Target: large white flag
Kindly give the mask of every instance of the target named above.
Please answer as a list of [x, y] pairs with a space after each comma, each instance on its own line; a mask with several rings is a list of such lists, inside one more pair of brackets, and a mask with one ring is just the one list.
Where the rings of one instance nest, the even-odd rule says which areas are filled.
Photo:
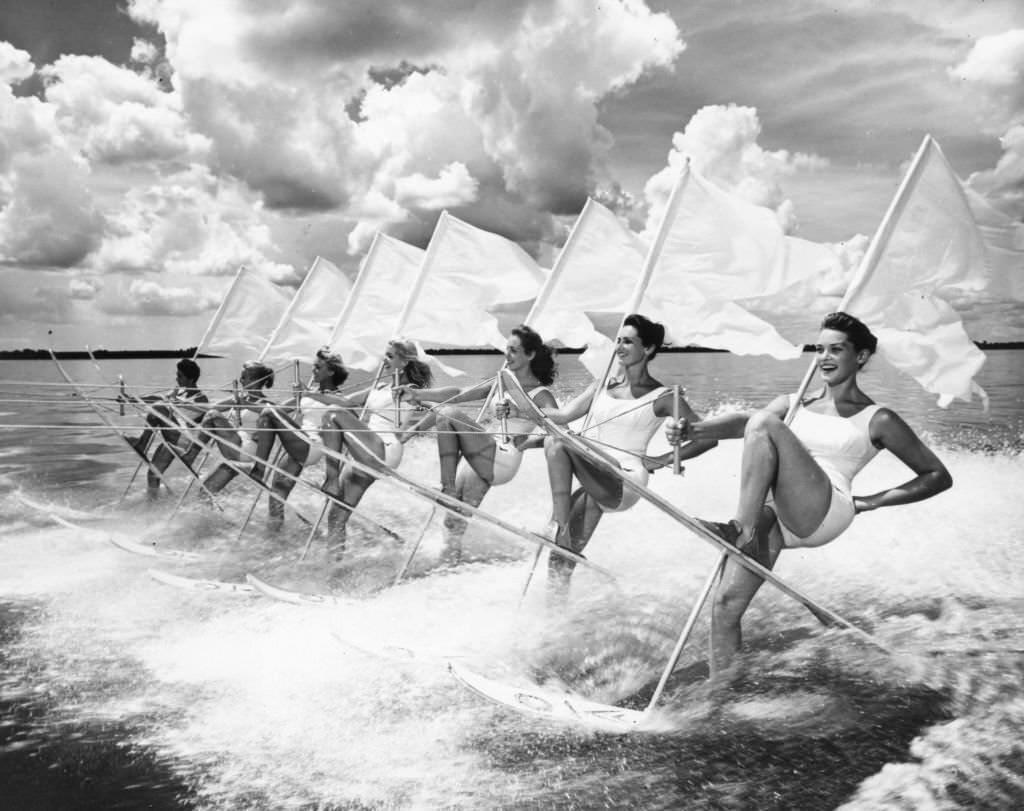
[[427, 250], [420, 276], [398, 324], [398, 331], [407, 338], [448, 346], [468, 347], [488, 345], [503, 349], [506, 343], [492, 309], [499, 305], [525, 301], [536, 297], [546, 274], [523, 249], [508, 239], [472, 226], [450, 215], [446, 211], [441, 214]]
[[414, 287], [425, 255], [423, 250], [378, 232], [364, 259], [346, 305], [336, 316], [327, 344], [344, 356], [347, 365], [367, 371], [376, 369], [383, 355], [387, 341], [395, 337], [401, 314]]
[[549, 341], [556, 341], [569, 347], [592, 346], [603, 338], [586, 313], [621, 313], [639, 277], [648, 247], [610, 210], [592, 199], [588, 199], [552, 269], [549, 277], [524, 321]]
[[328, 342], [335, 322], [342, 311], [353, 288], [347, 277], [336, 265], [318, 255], [314, 261], [304, 279], [260, 354], [259, 359], [273, 363], [298, 359], [308, 360], [322, 346]]
[[747, 202], [721, 190], [688, 167], [683, 171], [669, 200], [632, 302], [633, 309], [665, 324], [672, 342], [678, 345], [697, 344], [741, 354], [766, 354], [782, 359], [797, 357], [802, 349], [782, 337], [771, 324], [737, 304], [738, 300], [771, 294], [838, 264], [838, 257], [826, 246], [786, 237], [773, 211]]
[[933, 138], [926, 136], [840, 307], [862, 319], [878, 336], [880, 354], [890, 363], [914, 377], [926, 390], [939, 395], [939, 404], [945, 408], [955, 397], [970, 401], [972, 392], [985, 395], [973, 381], [986, 357], [969, 338], [956, 312], [939, 294], [953, 289], [981, 291], [988, 281], [984, 243], [961, 184]]
[[242, 266], [236, 274], [220, 306], [213, 317], [196, 350], [196, 355], [209, 354], [231, 357], [239, 363], [256, 358], [264, 345], [274, 325], [278, 323], [289, 302], [288, 294], [263, 276]]

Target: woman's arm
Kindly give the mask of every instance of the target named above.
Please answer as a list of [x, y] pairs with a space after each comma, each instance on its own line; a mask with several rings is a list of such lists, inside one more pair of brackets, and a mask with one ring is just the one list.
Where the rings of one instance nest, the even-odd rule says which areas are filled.
[[[696, 457], [717, 446], [717, 439], [709, 438], [702, 438], [689, 441], [679, 447], [679, 457], [681, 461]], [[674, 395], [672, 391], [668, 391], [658, 397], [654, 404], [654, 411], [657, 416], [672, 417], [675, 409], [673, 401]], [[644, 456], [644, 463], [647, 470], [652, 471], [670, 464], [674, 462], [675, 456], [674, 450], [657, 456]], [[700, 419], [681, 395], [679, 401], [679, 425], [687, 424], [692, 425], [700, 423]], [[670, 428], [667, 424], [666, 431], [667, 436]]]
[[[743, 437], [745, 428], [753, 412], [731, 412], [694, 422], [682, 417], [678, 422], [671, 419], [667, 421], [665, 431], [667, 440], [673, 444], [684, 440], [733, 439]], [[781, 418], [785, 416], [789, 401], [788, 395], [779, 395], [764, 409]]]
[[421, 389], [407, 384], [399, 385], [395, 390], [400, 392], [401, 396], [416, 402], [428, 401], [433, 403], [456, 404], [484, 400], [492, 389], [493, 380], [485, 380], [464, 389], [453, 386]]
[[869, 428], [872, 441], [891, 452], [917, 475], [913, 478], [897, 486], [871, 495], [854, 497], [856, 512], [864, 512], [883, 507], [910, 503], [927, 499], [952, 487], [952, 477], [938, 457], [925, 445], [911, 428], [895, 412], [883, 407], [873, 414]]
[[544, 406], [538, 405], [543, 413], [556, 424], [566, 424], [583, 416], [588, 412], [599, 383], [594, 381], [587, 389], [564, 406], [559, 407], [552, 397], [552, 405]]

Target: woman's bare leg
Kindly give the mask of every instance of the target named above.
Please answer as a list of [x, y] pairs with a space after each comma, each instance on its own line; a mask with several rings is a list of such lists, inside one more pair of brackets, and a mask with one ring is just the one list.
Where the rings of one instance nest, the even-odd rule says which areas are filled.
[[[479, 476], [467, 462], [459, 466], [453, 495], [461, 501], [475, 507], [480, 505], [491, 485]], [[444, 519], [445, 537], [445, 546], [442, 556], [442, 562], [451, 565], [455, 565], [462, 561], [462, 539], [467, 527], [467, 520], [463, 517], [447, 511]]]
[[495, 449], [494, 440], [484, 432], [481, 426], [456, 407], [448, 406], [439, 409], [436, 421], [437, 438], [442, 492], [451, 494], [455, 492], [459, 461], [464, 458], [482, 480], [489, 482], [493, 479], [493, 469]]
[[[740, 493], [735, 517], [741, 528], [736, 544], [742, 547], [758, 535], [769, 534], [769, 567], [773, 565], [782, 547], [782, 538], [776, 522], [776, 516], [798, 535], [810, 535], [825, 518], [831, 502], [831, 482], [790, 429], [775, 415], [762, 410], [750, 418], [745, 431], [740, 482]], [[731, 665], [742, 640], [741, 619], [763, 580], [741, 565], [729, 560], [715, 594], [713, 606], [711, 653], [712, 679]], [[763, 504], [770, 489], [774, 495], [774, 511]]]

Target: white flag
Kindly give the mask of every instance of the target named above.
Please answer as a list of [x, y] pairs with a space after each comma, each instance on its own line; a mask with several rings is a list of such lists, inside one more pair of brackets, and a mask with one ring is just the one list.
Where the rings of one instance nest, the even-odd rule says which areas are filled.
[[378, 232], [364, 259], [347, 304], [337, 316], [331, 334], [326, 342], [333, 350], [342, 353], [348, 366], [372, 372], [380, 363], [387, 341], [395, 337], [400, 316], [415, 285], [425, 254], [423, 250]]
[[766, 354], [782, 359], [798, 357], [802, 348], [784, 339], [772, 325], [736, 304], [737, 300], [772, 294], [838, 263], [838, 259], [827, 246], [786, 238], [774, 212], [742, 200], [719, 189], [688, 167], [679, 178], [663, 217], [634, 298], [634, 309], [665, 324], [672, 342], [678, 345], [696, 344], [728, 350], [737, 354]]
[[238, 271], [196, 350], [196, 355], [205, 354], [229, 356], [239, 363], [256, 358], [275, 324], [279, 321], [289, 302], [289, 296], [285, 291], [254, 271], [242, 267]]
[[328, 342], [335, 322], [343, 309], [353, 287], [347, 277], [336, 265], [318, 255], [258, 358], [273, 363], [298, 359], [309, 360], [319, 348]]
[[984, 394], [973, 380], [986, 358], [968, 337], [957, 314], [938, 294], [947, 289], [982, 290], [988, 281], [984, 244], [961, 184], [932, 137], [926, 136], [911, 168], [884, 219], [841, 306], [864, 321], [879, 336], [879, 353], [890, 363], [914, 377], [926, 390], [939, 395], [939, 406], [947, 406], [954, 397], [970, 401], [972, 392]]
[[544, 272], [524, 250], [508, 239], [472, 226], [450, 215], [445, 211], [441, 215], [429, 244], [420, 277], [398, 325], [398, 332], [409, 338], [447, 346], [469, 347], [490, 345], [503, 350], [506, 343], [492, 309], [497, 305], [524, 301], [535, 297], [544, 279]]
[[602, 338], [586, 312], [606, 312], [621, 313], [639, 277], [647, 247], [613, 212], [594, 200], [588, 199], [542, 290], [524, 321], [549, 341], [559, 341], [563, 346], [577, 347], [594, 344]]

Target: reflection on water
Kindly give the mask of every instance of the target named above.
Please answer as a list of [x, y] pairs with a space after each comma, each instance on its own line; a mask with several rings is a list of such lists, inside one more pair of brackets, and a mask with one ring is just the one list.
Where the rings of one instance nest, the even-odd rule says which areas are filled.
[[[17, 808], [651, 808], [1013, 808], [1024, 800], [1019, 731], [1022, 723], [1024, 555], [1018, 537], [1024, 509], [1012, 493], [1022, 492], [1020, 390], [1000, 352], [991, 354], [986, 386], [994, 400], [990, 416], [963, 405], [944, 413], [874, 370], [864, 385], [938, 440], [957, 485], [932, 502], [863, 515], [842, 539], [821, 549], [786, 553], [779, 575], [875, 635], [894, 656], [819, 626], [805, 610], [769, 588], [757, 596], [744, 631], [749, 655], [740, 690], [723, 704], [713, 701], [704, 684], [705, 622], [670, 680], [657, 717], [674, 731], [621, 737], [550, 726], [486, 703], [455, 683], [438, 659], [404, 663], [361, 652], [352, 641], [371, 639], [469, 655], [468, 664], [484, 673], [560, 685], [597, 700], [644, 706], [694, 598], [715, 561], [715, 554], [647, 506], [606, 517], [587, 555], [620, 574], [618, 587], [581, 568], [567, 612], [554, 617], [545, 610], [542, 582], [531, 588], [520, 612], [515, 610], [532, 551], [478, 525], [466, 535], [470, 566], [430, 573], [439, 548], [439, 520], [434, 516], [412, 579], [397, 588], [387, 586], [408, 549], [365, 522], [353, 534], [349, 605], [318, 610], [245, 595], [178, 590], [146, 577], [149, 566], [197, 577], [239, 580], [248, 570], [277, 583], [308, 590], [329, 589], [326, 543], [317, 538], [302, 562], [305, 528], [291, 516], [281, 538], [263, 535], [264, 504], [240, 540], [237, 528], [252, 502], [244, 481], [226, 490], [226, 515], [190, 506], [165, 524], [172, 500], [148, 507], [137, 486], [116, 512], [99, 510], [118, 501], [135, 462], [131, 454], [103, 435], [88, 412], [23, 407], [17, 418], [43, 426], [71, 419], [74, 430], [18, 429], [0, 457], [0, 560], [0, 796]], [[667, 383], [678, 375], [697, 409], [764, 402], [766, 390], [784, 390], [804, 369], [713, 355], [673, 355], [659, 360]], [[653, 476], [654, 489], [693, 514], [720, 519], [733, 509], [739, 448], [725, 442], [716, 452], [688, 463], [684, 477]], [[519, 478], [489, 495], [485, 507], [515, 523], [531, 525], [547, 508], [543, 460], [533, 453]], [[409, 539], [431, 516], [430, 507], [382, 484], [371, 489], [363, 506], [367, 517]], [[196, 550], [204, 560], [188, 565], [133, 556], [108, 543], [113, 536]], [[897, 462], [883, 455], [866, 469], [857, 486], [867, 492], [907, 478]], [[434, 449], [420, 439], [409, 448], [406, 472], [428, 482], [437, 478]], [[49, 380], [47, 367], [15, 364], [17, 374]], [[296, 491], [296, 505], [315, 514], [319, 503], [312, 493]], [[17, 486], [52, 510], [33, 509], [13, 496]], [[563, 359], [562, 391], [573, 388], [572, 359]], [[76, 529], [53, 524], [50, 513], [73, 517]], [[150, 366], [137, 366], [138, 379], [159, 379]]]

